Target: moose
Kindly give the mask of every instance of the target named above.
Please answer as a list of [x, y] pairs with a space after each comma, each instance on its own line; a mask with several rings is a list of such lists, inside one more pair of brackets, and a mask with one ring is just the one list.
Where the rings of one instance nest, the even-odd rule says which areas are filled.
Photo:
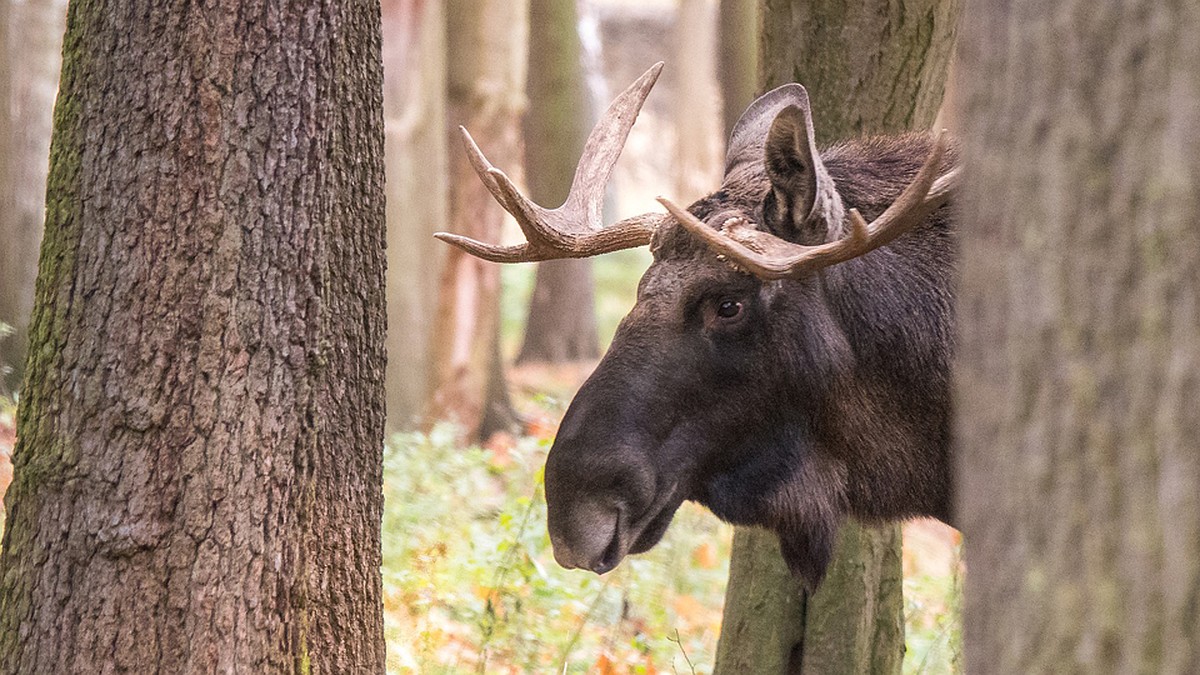
[[512, 262], [585, 257], [648, 244], [654, 260], [639, 282], [636, 304], [620, 324], [611, 346], [570, 404], [546, 460], [545, 481], [549, 532], [555, 558], [561, 566], [609, 572], [628, 554], [646, 551], [658, 543], [683, 500], [696, 500], [728, 523], [766, 527], [778, 535], [787, 566], [811, 588], [818, 586], [829, 564], [838, 526], [849, 515], [870, 523], [927, 515], [949, 522], [952, 504], [951, 467], [950, 366], [953, 347], [954, 221], [947, 204], [959, 178], [954, 154], [944, 133], [863, 139], [817, 150], [808, 95], [798, 83], [776, 88], [754, 101], [737, 122], [729, 140], [722, 186], [685, 209], [660, 196], [665, 213], [647, 213], [603, 227], [601, 209], [605, 186], [632, 124], [663, 66], [659, 62], [616, 99], [589, 135], [566, 202], [553, 210], [526, 200], [502, 171], [490, 164], [465, 130], [460, 128], [471, 163], [491, 193], [518, 222], [528, 241], [502, 247], [443, 232], [437, 237], [489, 262]]

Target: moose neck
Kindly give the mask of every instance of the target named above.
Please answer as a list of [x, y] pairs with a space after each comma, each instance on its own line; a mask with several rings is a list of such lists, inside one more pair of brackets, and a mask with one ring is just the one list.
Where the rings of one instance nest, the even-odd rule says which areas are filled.
[[[823, 271], [820, 280], [827, 307], [851, 356], [828, 388], [817, 428], [821, 443], [846, 465], [847, 497], [851, 512], [864, 519], [892, 519], [920, 515], [951, 519], [950, 466], [950, 368], [953, 346], [953, 271], [954, 249], [952, 233], [945, 207], [922, 227], [869, 254]], [[874, 207], [849, 203], [854, 208]]]

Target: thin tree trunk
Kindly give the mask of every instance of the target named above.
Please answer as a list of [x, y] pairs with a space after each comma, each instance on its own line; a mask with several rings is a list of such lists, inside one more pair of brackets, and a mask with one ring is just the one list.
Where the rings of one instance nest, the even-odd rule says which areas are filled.
[[[534, 202], [551, 207], [557, 206], [565, 201], [589, 127], [588, 97], [585, 85], [576, 0], [531, 0], [527, 90], [531, 105], [526, 113], [524, 128], [526, 165], [532, 169], [529, 173], [529, 193]], [[564, 362], [599, 358], [599, 349], [595, 315], [592, 264], [590, 258], [539, 262], [523, 343], [516, 361]]]
[[380, 565], [384, 307], [383, 147], [379, 7], [370, 3], [270, 9], [231, 1], [173, 6], [128, 2], [72, 3], [52, 145], [46, 228], [32, 322], [28, 385], [22, 396], [0, 569], [0, 672], [382, 672], [384, 665]]
[[[760, 82], [762, 91], [791, 81], [801, 82], [809, 92], [818, 142], [823, 145], [864, 134], [893, 133], [929, 127], [939, 109], [958, 11], [958, 0], [877, 1], [848, 5], [834, 0], [765, 0], [761, 3]], [[761, 531], [739, 532], [735, 539], [722, 633], [718, 646], [716, 673], [761, 672], [818, 673], [841, 672], [900, 673], [904, 651], [904, 635], [899, 526], [863, 528], [849, 522], [841, 528], [832, 566], [817, 593], [808, 598], [787, 571], [771, 534]], [[781, 630], [779, 621], [803, 625], [803, 630]], [[755, 569], [753, 583], [737, 570]]]
[[443, 3], [417, 0], [387, 0], [383, 1], [385, 86], [384, 91], [387, 172], [388, 270], [388, 354], [387, 377], [388, 426], [390, 430], [410, 428], [428, 404], [433, 346], [430, 341], [437, 308], [438, 281], [446, 248], [431, 235], [447, 227], [446, 44]]
[[[505, 0], [451, 0], [446, 7], [448, 26], [448, 119], [450, 127], [450, 209], [447, 230], [487, 242], [501, 242], [505, 214], [475, 173], [462, 150], [457, 126], [465, 126], [492, 163], [513, 176], [520, 175], [519, 117], [524, 107], [525, 50], [528, 15], [526, 2]], [[458, 422], [474, 436], [486, 436], [492, 431], [511, 426], [517, 421], [508, 401], [500, 362], [499, 266], [450, 247], [441, 276], [433, 343], [433, 384], [428, 419], [450, 419]]]
[[[12, 0], [0, 0], [0, 242], [4, 242], [11, 236], [15, 236], [15, 197], [12, 187], [12, 176], [15, 160], [14, 144], [16, 140], [11, 112], [12, 54], [9, 43], [12, 8]], [[7, 244], [0, 248], [0, 325], [0, 363], [0, 394], [7, 394], [11, 386], [9, 379], [15, 370], [15, 361], [20, 358], [10, 344], [12, 338], [7, 329], [13, 329], [17, 319], [19, 301], [15, 292], [19, 282], [14, 276], [15, 262]]]
[[717, 25], [718, 35], [718, 81], [721, 91], [724, 138], [728, 139], [738, 118], [758, 92], [758, 56], [759, 14], [758, 3], [746, 0], [720, 0]]
[[687, 203], [711, 193], [712, 185], [720, 185], [723, 166], [722, 125], [720, 99], [714, 76], [717, 70], [716, 54], [716, 8], [714, 0], [680, 0], [674, 36], [674, 64], [676, 88], [672, 101], [672, 123], [676, 137], [673, 167], [675, 198]]
[[971, 4], [959, 58], [967, 183], [962, 201], [961, 345], [958, 357], [959, 510], [967, 539], [965, 655], [969, 672], [1195, 673], [1200, 655], [1200, 417], [1200, 165], [1200, 8], [1194, 2], [1014, 2]]
[[0, 391], [12, 391], [19, 387], [27, 351], [29, 318], [32, 311], [38, 254], [42, 233], [52, 114], [59, 76], [66, 3], [62, 0], [30, 0], [17, 4], [5, 0], [9, 18], [1, 25], [7, 28], [8, 47], [0, 53], [8, 79], [9, 104], [5, 105], [3, 115], [12, 115], [0, 129], [7, 137], [7, 175], [0, 186], [0, 263], [0, 321], [15, 329], [12, 336], [0, 340], [0, 370], [9, 369], [8, 375], [0, 374]]

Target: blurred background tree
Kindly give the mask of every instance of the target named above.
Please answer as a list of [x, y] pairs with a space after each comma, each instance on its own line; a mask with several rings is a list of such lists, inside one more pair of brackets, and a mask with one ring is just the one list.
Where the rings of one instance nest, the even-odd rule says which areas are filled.
[[721, 96], [715, 77], [717, 69], [717, 3], [713, 0], [679, 0], [669, 65], [675, 72], [675, 85], [670, 103], [675, 138], [672, 167], [673, 187], [671, 198], [679, 203], [686, 204], [709, 194], [720, 185], [723, 160], [722, 122], [720, 118]]
[[412, 428], [426, 408], [433, 375], [433, 317], [437, 316], [439, 280], [447, 247], [433, 239], [433, 232], [446, 228], [448, 215], [447, 151], [461, 154], [458, 141], [447, 136], [446, 100], [447, 64], [445, 3], [416, 0], [384, 0], [382, 4], [384, 79], [384, 111], [386, 131], [388, 254], [387, 292], [388, 304], [387, 423], [390, 431]]
[[1200, 157], [1200, 7], [1194, 2], [968, 2], [959, 66], [965, 163], [962, 215], [961, 339], [958, 360], [959, 514], [967, 534], [966, 653], [969, 673], [1066, 672], [1195, 673], [1200, 655], [1200, 417]]
[[[577, 0], [530, 0], [527, 91], [530, 104], [524, 118], [525, 165], [528, 169], [528, 195], [534, 202], [553, 209], [565, 201], [593, 116], [585, 79]], [[598, 359], [599, 353], [591, 259], [562, 259], [537, 263], [536, 279], [529, 303], [528, 318], [516, 362], [560, 362]]]
[[[500, 242], [506, 215], [476, 175], [463, 151], [457, 127], [465, 126], [492, 163], [519, 181], [521, 177], [520, 115], [524, 112], [528, 13], [527, 0], [451, 0], [446, 4], [448, 117], [451, 148], [449, 159], [450, 212], [444, 229], [483, 241]], [[450, 248], [440, 279], [432, 343], [432, 382], [427, 420], [456, 420], [472, 437], [486, 438], [496, 431], [512, 430], [517, 419], [507, 392], [500, 343], [500, 267]]]
[[13, 329], [12, 335], [0, 338], [0, 393], [15, 392], [20, 384], [28, 342], [28, 325], [33, 303], [39, 246], [41, 241], [53, 104], [59, 80], [60, 55], [66, 12], [66, 0], [0, 0], [0, 179], [0, 263], [0, 321]]

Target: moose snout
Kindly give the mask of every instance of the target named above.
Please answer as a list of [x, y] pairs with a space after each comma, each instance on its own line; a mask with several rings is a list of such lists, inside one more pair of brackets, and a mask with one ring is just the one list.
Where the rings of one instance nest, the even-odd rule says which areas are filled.
[[560, 433], [547, 459], [545, 475], [545, 489], [547, 504], [547, 523], [555, 560], [563, 567], [587, 569], [602, 574], [616, 567], [628, 550], [632, 511], [647, 495], [642, 495], [641, 481], [630, 478], [630, 465], [625, 450], [608, 446], [605, 452], [597, 452], [598, 445]]

